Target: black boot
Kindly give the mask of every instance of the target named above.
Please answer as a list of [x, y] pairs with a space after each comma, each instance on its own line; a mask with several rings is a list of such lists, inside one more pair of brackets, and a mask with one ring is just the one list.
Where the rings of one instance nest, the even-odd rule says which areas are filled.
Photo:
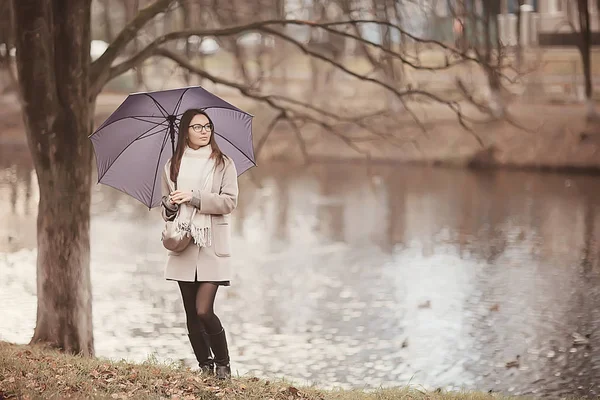
[[200, 333], [188, 334], [188, 336], [198, 363], [200, 370], [202, 374], [210, 375], [214, 375], [214, 362], [211, 356], [210, 351], [210, 346], [205, 332]]
[[222, 328], [221, 332], [214, 334], [208, 334], [210, 346], [214, 355], [214, 360], [216, 371], [216, 377], [223, 380], [232, 378], [231, 377], [230, 361], [225, 331]]

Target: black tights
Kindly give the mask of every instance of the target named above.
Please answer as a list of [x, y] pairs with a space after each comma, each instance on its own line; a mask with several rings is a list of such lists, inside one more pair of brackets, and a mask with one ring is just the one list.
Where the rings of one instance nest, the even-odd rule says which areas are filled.
[[208, 282], [185, 282], [179, 281], [179, 285], [182, 296], [187, 322], [188, 333], [193, 334], [198, 334], [204, 332], [211, 334], [215, 334], [221, 332], [222, 328], [221, 322], [214, 312], [214, 303], [216, 295], [218, 289], [218, 285]]

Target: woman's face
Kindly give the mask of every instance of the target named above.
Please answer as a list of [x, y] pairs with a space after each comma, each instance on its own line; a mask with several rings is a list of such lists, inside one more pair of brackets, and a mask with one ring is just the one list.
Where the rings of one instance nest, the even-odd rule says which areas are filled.
[[201, 114], [196, 114], [192, 119], [189, 126], [188, 131], [188, 138], [190, 147], [197, 148], [205, 146], [210, 142], [210, 139], [213, 132], [213, 128], [206, 116]]

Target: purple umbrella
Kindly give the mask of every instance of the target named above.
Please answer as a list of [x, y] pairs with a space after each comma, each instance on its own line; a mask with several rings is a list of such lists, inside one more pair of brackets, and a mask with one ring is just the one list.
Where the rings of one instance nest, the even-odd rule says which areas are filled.
[[252, 116], [202, 88], [197, 86], [163, 91], [130, 94], [114, 113], [90, 136], [95, 153], [98, 172], [98, 182], [108, 185], [132, 196], [151, 208], [158, 206], [161, 201], [161, 175], [163, 168], [174, 152], [176, 146], [178, 123], [185, 110], [192, 108], [203, 109], [211, 118], [215, 127], [214, 133], [217, 143], [223, 152], [234, 160], [238, 175], [256, 165], [252, 140]]

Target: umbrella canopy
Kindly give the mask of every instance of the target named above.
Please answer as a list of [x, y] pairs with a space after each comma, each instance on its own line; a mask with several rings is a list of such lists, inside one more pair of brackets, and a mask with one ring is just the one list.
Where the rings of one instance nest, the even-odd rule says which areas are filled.
[[130, 94], [112, 115], [89, 137], [92, 142], [95, 154], [98, 172], [98, 182], [115, 188], [132, 196], [150, 208], [158, 206], [161, 201], [161, 173], [166, 163], [172, 156], [178, 139], [177, 128], [182, 115], [188, 109], [202, 109], [209, 115], [214, 124], [215, 139], [223, 153], [232, 158], [239, 175], [256, 165], [252, 140], [252, 115], [234, 106], [199, 86], [178, 89]]

